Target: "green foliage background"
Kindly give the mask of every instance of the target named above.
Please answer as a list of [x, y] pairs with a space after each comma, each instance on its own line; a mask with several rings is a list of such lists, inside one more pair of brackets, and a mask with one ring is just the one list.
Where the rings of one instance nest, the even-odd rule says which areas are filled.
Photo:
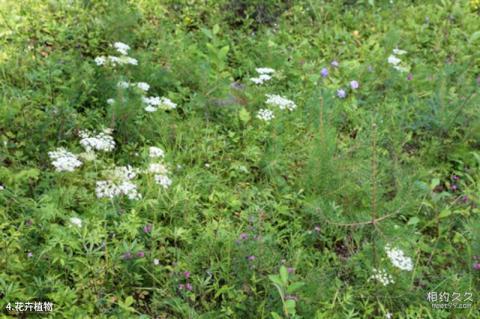
[[[480, 318], [479, 271], [474, 269], [475, 256], [480, 256], [480, 104], [480, 19], [477, 1], [387, 1], [257, 0], [15, 1], [0, 1], [0, 184], [5, 188], [0, 193], [0, 306], [6, 319], [13, 314], [3, 310], [9, 302], [53, 301], [55, 312], [37, 317], [72, 318], [384, 318], [388, 312], [395, 318]], [[173, 186], [162, 191], [144, 179], [141, 185], [142, 201], [96, 199], [95, 182], [101, 170], [93, 164], [73, 173], [56, 173], [46, 153], [60, 146], [79, 152], [78, 130], [112, 127], [118, 148], [102, 160], [108, 163], [142, 165], [148, 145], [162, 146], [173, 169]], [[120, 79], [147, 82], [158, 96], [168, 96], [180, 106], [174, 111], [148, 114], [133, 96], [125, 96], [125, 107], [107, 106], [106, 99], [123, 97], [114, 84]], [[105, 54], [115, 40], [129, 44], [140, 65], [107, 72], [93, 62], [95, 57]], [[255, 118], [269, 92], [289, 97], [299, 106], [293, 113], [279, 113], [269, 125]], [[470, 309], [434, 310], [426, 295], [431, 292], [473, 293]], [[382, 247], [389, 243], [400, 247], [414, 260], [414, 270], [406, 273], [391, 266]], [[276, 78], [264, 86], [255, 86], [249, 80], [262, 65], [277, 69]], [[409, 73], [396, 72], [386, 61], [396, 47], [409, 52], [401, 58], [409, 64]], [[386, 268], [395, 278], [395, 284], [385, 287], [369, 279], [373, 268]], [[351, 80], [359, 81], [360, 89], [339, 100], [335, 89], [349, 86]], [[191, 272], [192, 291], [180, 290], [185, 271]], [[82, 217], [83, 228], [69, 227], [70, 216]], [[145, 257], [123, 260], [123, 253], [145, 251]], [[325, 80], [319, 75], [322, 67], [329, 67], [330, 75]], [[142, 230], [146, 224], [154, 225], [151, 234]], [[331, 60], [339, 60], [339, 69], [330, 67]], [[243, 89], [232, 88], [234, 82], [242, 83]], [[247, 234], [248, 240], [238, 240], [241, 233]], [[290, 301], [284, 300], [287, 293], [296, 297]]]

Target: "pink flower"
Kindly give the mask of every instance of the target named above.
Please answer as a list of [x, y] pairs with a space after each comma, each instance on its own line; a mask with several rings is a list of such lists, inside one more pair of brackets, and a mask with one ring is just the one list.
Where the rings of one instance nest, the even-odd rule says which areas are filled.
[[188, 282], [185, 286], [188, 291], [192, 291], [193, 288], [191, 284], [189, 283]]
[[143, 229], [144, 233], [150, 233], [152, 230], [153, 226], [150, 224], [148, 224], [144, 226]]
[[190, 277], [190, 272], [189, 271], [185, 271], [184, 273], [184, 277], [187, 279], [191, 278]]

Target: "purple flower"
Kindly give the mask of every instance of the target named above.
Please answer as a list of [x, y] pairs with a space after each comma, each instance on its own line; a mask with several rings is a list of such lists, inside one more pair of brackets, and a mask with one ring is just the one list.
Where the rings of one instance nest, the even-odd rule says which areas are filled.
[[458, 188], [459, 187], [455, 184], [452, 184], [451, 189], [452, 191], [456, 191]]
[[145, 255], [146, 254], [142, 251], [138, 252], [137, 252], [136, 256], [139, 258], [143, 258]]
[[331, 62], [331, 66], [335, 68], [339, 67], [339, 65], [338, 61], [334, 60]]
[[33, 253], [32, 252], [28, 252], [27, 257], [31, 258], [32, 256], [33, 258]]
[[248, 261], [253, 261], [257, 258], [253, 255], [247, 257]]
[[245, 240], [248, 239], [248, 234], [246, 233], [241, 233], [239, 237], [240, 237], [241, 240]]
[[325, 78], [328, 76], [329, 72], [327, 68], [322, 68], [321, 72], [321, 76]]
[[466, 195], [462, 196], [462, 200], [465, 204], [466, 203], [468, 202], [468, 197], [469, 196]]
[[413, 78], [413, 74], [411, 73], [409, 73], [407, 77], [407, 80], [411, 81]]
[[337, 92], [337, 96], [342, 99], [346, 97], [346, 91], [343, 89], [338, 89]]
[[193, 287], [192, 287], [191, 283], [187, 283], [185, 286], [185, 287], [188, 291], [192, 291]]
[[125, 252], [122, 256], [123, 259], [126, 260], [132, 259], [132, 255], [131, 252]]
[[473, 265], [473, 269], [478, 270], [480, 270], [480, 263], [474, 263]]
[[153, 226], [152, 224], [148, 224], [144, 226], [143, 229], [144, 233], [150, 233], [152, 230]]
[[460, 179], [459, 176], [455, 175], [453, 175], [452, 178], [454, 180], [459, 180]]
[[293, 273], [295, 270], [296, 269], [292, 267], [288, 267], [287, 270], [288, 273]]
[[354, 80], [350, 82], [350, 87], [351, 85], [352, 90], [355, 90], [359, 88], [359, 83], [355, 80]]
[[185, 278], [188, 279], [190, 278], [191, 273], [188, 271], [186, 271], [183, 273]]
[[181, 290], [185, 289], [185, 285], [183, 284], [179, 284], [179, 286], [178, 286], [180, 290]]

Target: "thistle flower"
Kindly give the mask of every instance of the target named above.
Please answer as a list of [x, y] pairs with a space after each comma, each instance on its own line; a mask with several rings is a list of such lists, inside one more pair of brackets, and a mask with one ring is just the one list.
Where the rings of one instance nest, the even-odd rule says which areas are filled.
[[271, 110], [265, 109], [260, 109], [257, 114], [257, 118], [263, 121], [268, 122], [272, 120], [275, 117], [274, 114]]
[[329, 74], [329, 72], [327, 68], [322, 68], [321, 72], [320, 72], [322, 77], [326, 78]]
[[359, 88], [359, 84], [356, 80], [352, 80], [350, 83], [351, 89], [354, 90], [358, 89]]
[[48, 152], [49, 157], [52, 161], [52, 165], [55, 166], [56, 170], [60, 172], [65, 171], [69, 172], [73, 172], [76, 168], [81, 166], [82, 162], [78, 160], [77, 156], [69, 152], [63, 148], [58, 148], [54, 151]]
[[142, 251], [138, 251], [140, 252], [137, 252], [136, 256], [139, 258], [143, 258], [145, 255], [146, 254]]
[[143, 229], [144, 233], [150, 233], [152, 230], [153, 226], [152, 224], [148, 224], [144, 226]]
[[345, 90], [343, 89], [338, 89], [337, 92], [337, 97], [342, 98], [340, 99], [344, 99], [346, 96], [347, 95]]
[[292, 111], [297, 107], [295, 103], [292, 101], [281, 96], [277, 95], [266, 94], [267, 99], [266, 104], [279, 107], [282, 111], [286, 109], [290, 111]]
[[392, 248], [388, 245], [386, 245], [385, 248], [387, 255], [394, 266], [402, 270], [411, 271], [412, 271], [413, 267], [413, 263], [411, 258], [407, 256], [405, 256], [403, 251], [401, 249], [397, 248]]

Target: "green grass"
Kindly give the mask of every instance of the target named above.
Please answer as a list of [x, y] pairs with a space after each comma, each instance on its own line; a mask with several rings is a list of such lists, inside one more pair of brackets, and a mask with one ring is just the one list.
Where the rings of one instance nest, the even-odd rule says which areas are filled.
[[[47, 314], [31, 313], [27, 317], [56, 318], [389, 318], [479, 318], [480, 279], [480, 111], [480, 19], [477, 1], [256, 1], [252, 0], [8, 1], [0, 2], [0, 246], [0, 318], [14, 317], [15, 302], [53, 302], [53, 311]], [[86, 129], [93, 135], [110, 128], [114, 150], [87, 152], [79, 134]], [[96, 65], [95, 57], [121, 56], [112, 44], [125, 42], [139, 65]], [[71, 171], [57, 171], [48, 153], [64, 147], [82, 162]], [[126, 193], [110, 198], [98, 197], [98, 182], [116, 179]], [[161, 105], [156, 112], [147, 112], [142, 97], [167, 97], [177, 108]], [[296, 103], [292, 111], [267, 104], [267, 94], [277, 94]], [[385, 246], [401, 249], [410, 265], [398, 268], [389, 258]], [[261, 66], [276, 70], [271, 79], [259, 86], [251, 81]], [[113, 169], [130, 165], [138, 174], [130, 180], [111, 175]], [[384, 285], [373, 277], [375, 270], [384, 270], [394, 282]], [[271, 109], [275, 118], [265, 122], [257, 117], [260, 109]], [[150, 146], [164, 150], [164, 157], [150, 158]], [[148, 172], [151, 164], [163, 164], [167, 172]], [[140, 81], [150, 84], [147, 93], [134, 86]], [[129, 89], [118, 88], [119, 80], [131, 83]], [[134, 187], [141, 198], [135, 198], [126, 187]], [[446, 302], [452, 309], [435, 309]], [[392, 65], [392, 54], [402, 61]], [[345, 90], [346, 98], [339, 98], [339, 89]]]

